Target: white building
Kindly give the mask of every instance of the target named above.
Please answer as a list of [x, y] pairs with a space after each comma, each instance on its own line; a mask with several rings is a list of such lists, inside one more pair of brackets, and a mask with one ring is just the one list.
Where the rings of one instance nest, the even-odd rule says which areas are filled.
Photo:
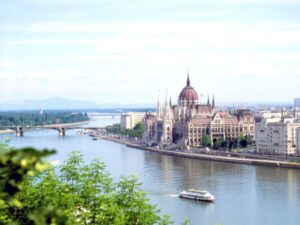
[[300, 123], [299, 119], [291, 118], [263, 118], [257, 122], [255, 127], [256, 131], [256, 150], [258, 153], [269, 154], [288, 155], [292, 155], [297, 153], [296, 144], [297, 140], [296, 135], [296, 129], [300, 127]]
[[296, 107], [300, 108], [300, 98], [295, 98], [294, 101], [294, 106], [296, 109]]
[[136, 125], [138, 123], [142, 122], [145, 116], [145, 113], [141, 112], [129, 112], [129, 113], [121, 115], [120, 121], [121, 127], [121, 129], [133, 129]]
[[297, 128], [296, 131], [296, 150], [298, 155], [300, 155], [300, 128]]
[[258, 118], [281, 118], [282, 114], [282, 112], [272, 112], [268, 110], [260, 110], [255, 112], [255, 117]]

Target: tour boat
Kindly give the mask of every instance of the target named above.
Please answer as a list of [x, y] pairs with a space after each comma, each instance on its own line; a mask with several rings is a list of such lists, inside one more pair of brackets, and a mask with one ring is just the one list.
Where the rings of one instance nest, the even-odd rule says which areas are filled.
[[216, 198], [207, 191], [205, 190], [201, 190], [189, 189], [185, 191], [182, 191], [179, 195], [180, 198], [184, 198], [189, 199], [202, 201], [213, 202], [215, 199]]

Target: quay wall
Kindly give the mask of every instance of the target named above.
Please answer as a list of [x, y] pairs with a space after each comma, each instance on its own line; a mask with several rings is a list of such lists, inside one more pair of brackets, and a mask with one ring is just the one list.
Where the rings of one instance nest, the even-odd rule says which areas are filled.
[[141, 146], [137, 144], [135, 144], [119, 139], [112, 138], [108, 137], [101, 137], [101, 140], [102, 139], [114, 142], [121, 144], [125, 144], [128, 147], [137, 149], [142, 150], [154, 152], [161, 154], [169, 155], [173, 156], [189, 158], [214, 161], [221, 162], [233, 163], [244, 164], [252, 165], [277, 167], [288, 168], [300, 169], [300, 163], [296, 163], [283, 161], [273, 160], [255, 159], [224, 156], [210, 155], [203, 154], [199, 153], [184, 152], [167, 150]]
[[138, 145], [132, 144], [125, 144], [129, 147], [149, 151], [156, 152], [162, 154], [175, 156], [189, 158], [197, 159], [214, 161], [232, 163], [246, 164], [250, 165], [269, 166], [278, 167], [289, 168], [293, 168], [300, 169], [300, 163], [295, 163], [282, 161], [268, 160], [252, 159], [246, 158], [230, 157], [222, 156], [210, 155], [186, 152], [172, 151], [153, 148], [147, 147], [143, 147]]

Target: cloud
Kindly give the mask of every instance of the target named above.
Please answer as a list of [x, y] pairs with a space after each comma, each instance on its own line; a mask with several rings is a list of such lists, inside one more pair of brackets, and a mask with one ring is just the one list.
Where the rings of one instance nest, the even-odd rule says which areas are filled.
[[[168, 89], [173, 98], [177, 96], [185, 81], [186, 67], [190, 68], [193, 85], [200, 89], [198, 93], [214, 93], [224, 99], [243, 98], [238, 92], [242, 90], [232, 88], [233, 84], [239, 87], [245, 87], [245, 98], [254, 99], [259, 98], [269, 80], [275, 88], [267, 87], [274, 96], [287, 80], [295, 80], [295, 76], [299, 76], [300, 48], [300, 25], [297, 19], [284, 21], [277, 18], [272, 20], [267, 17], [254, 18], [256, 14], [246, 20], [227, 18], [237, 8], [217, 7], [207, 7], [208, 11], [195, 8], [189, 9], [190, 5], [182, 8], [178, 1], [174, 0], [174, 9], [169, 9], [180, 19], [169, 20], [158, 14], [153, 15], [150, 9], [148, 18], [141, 14], [145, 11], [138, 11], [139, 17], [132, 17], [128, 12], [135, 9], [136, 4], [143, 10], [148, 6], [155, 7], [170, 5], [167, 1], [146, 3], [134, 3], [123, 8], [114, 1], [105, 3], [115, 5], [105, 8], [105, 14], [78, 16], [82, 10], [71, 7], [68, 13], [75, 13], [71, 20], [63, 12], [59, 18], [54, 16], [57, 22], [39, 20], [32, 15], [34, 23], [0, 24], [0, 47], [4, 49], [0, 56], [0, 74], [2, 93], [11, 98], [30, 98], [56, 96], [84, 99], [92, 98], [97, 102], [151, 102], [156, 100], [157, 88]], [[80, 4], [87, 1], [79, 0], [55, 0], [51, 1], [23, 0], [23, 2], [35, 4], [46, 4], [43, 12], [50, 14], [54, 11], [48, 4], [56, 4], [63, 9], [63, 3], [68, 7], [73, 3]], [[226, 0], [225, 4], [261, 4], [259, 0], [250, 1]], [[121, 10], [119, 15], [113, 14], [106, 20], [115, 22], [101, 22], [111, 9]], [[296, 93], [286, 87], [282, 95], [286, 100]], [[268, 4], [286, 4], [283, 0], [273, 1], [267, 0]], [[205, 5], [216, 4], [225, 2], [221, 1], [206, 1]], [[95, 3], [91, 0], [87, 3]]]
[[177, 48], [234, 48], [245, 47], [249, 48], [254, 47], [285, 46], [299, 46], [300, 32], [300, 24], [263, 23], [246, 26], [243, 24], [227, 22], [153, 22], [151, 23], [120, 23], [112, 24], [108, 23], [90, 24], [47, 23], [37, 24], [30, 24], [21, 28], [10, 28], [6, 27], [6, 29], [18, 30], [19, 29], [24, 32], [47, 32], [55, 34], [60, 33], [79, 33], [83, 32], [100, 33], [105, 33], [109, 37], [91, 38], [92, 35], [86, 38], [76, 38], [75, 34], [73, 38], [30, 39], [12, 40], [4, 42], [4, 44], [25, 45], [98, 45], [97, 48], [101, 50], [104, 48], [127, 48], [140, 46], [137, 48], [147, 47], [151, 48], [156, 47]]

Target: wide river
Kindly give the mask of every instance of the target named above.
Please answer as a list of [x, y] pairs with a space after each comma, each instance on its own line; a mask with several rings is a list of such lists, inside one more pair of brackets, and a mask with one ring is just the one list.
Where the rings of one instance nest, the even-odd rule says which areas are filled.
[[[293, 225], [300, 224], [300, 170], [235, 164], [206, 161], [175, 157], [129, 148], [123, 145], [103, 140], [93, 141], [89, 136], [77, 134], [75, 130], [68, 130], [65, 137], [59, 137], [57, 131], [50, 130], [25, 131], [24, 137], [17, 137], [13, 134], [0, 135], [0, 138], [10, 137], [10, 144], [17, 147], [33, 146], [37, 148], [55, 148], [59, 152], [50, 160], [64, 161], [68, 153], [73, 150], [80, 150], [88, 162], [95, 158], [100, 158], [105, 162], [107, 169], [116, 179], [123, 175], [137, 175], [143, 184], [143, 189], [148, 193], [151, 203], [156, 204], [163, 214], [169, 214], [177, 225], [186, 218], [190, 219], [190, 224], [195, 225]], [[178, 198], [178, 193], [186, 188], [205, 189], [216, 196], [216, 203], [197, 202]], [[119, 117], [101, 116], [89, 121], [85, 126], [102, 126], [119, 122]]]

